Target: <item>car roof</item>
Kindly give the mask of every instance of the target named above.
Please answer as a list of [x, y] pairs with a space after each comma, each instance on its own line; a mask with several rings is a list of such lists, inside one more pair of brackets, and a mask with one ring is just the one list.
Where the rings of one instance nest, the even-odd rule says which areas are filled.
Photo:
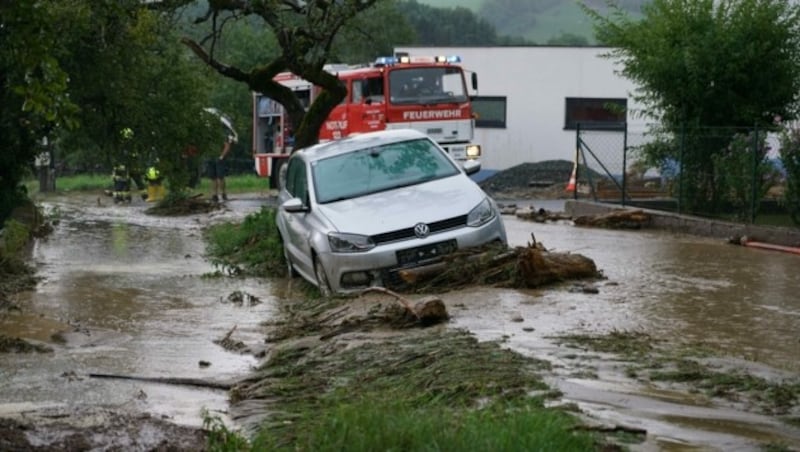
[[307, 161], [313, 161], [330, 157], [336, 155], [345, 154], [356, 150], [399, 142], [423, 138], [428, 138], [425, 134], [416, 130], [410, 129], [396, 129], [356, 134], [352, 134], [345, 138], [322, 143], [297, 151], [303, 154]]

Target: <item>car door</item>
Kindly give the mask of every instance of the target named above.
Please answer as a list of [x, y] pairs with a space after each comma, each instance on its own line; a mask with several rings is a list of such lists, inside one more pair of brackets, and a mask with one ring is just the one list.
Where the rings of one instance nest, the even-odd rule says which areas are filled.
[[297, 197], [307, 209], [301, 212], [282, 212], [286, 236], [284, 237], [288, 251], [296, 270], [305, 277], [313, 279], [313, 261], [311, 257], [311, 248], [309, 242], [310, 235], [309, 224], [310, 208], [309, 203], [307, 171], [305, 161], [301, 158], [293, 158], [289, 160], [286, 176], [286, 194], [282, 197], [281, 202]]

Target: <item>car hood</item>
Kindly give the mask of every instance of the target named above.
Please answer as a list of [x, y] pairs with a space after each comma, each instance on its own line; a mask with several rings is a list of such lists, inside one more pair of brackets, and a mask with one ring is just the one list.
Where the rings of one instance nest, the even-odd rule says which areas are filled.
[[412, 227], [418, 223], [430, 223], [467, 214], [485, 198], [486, 194], [468, 178], [461, 175], [373, 194], [357, 198], [319, 205], [320, 212], [331, 221], [334, 228], [340, 232], [370, 235]]

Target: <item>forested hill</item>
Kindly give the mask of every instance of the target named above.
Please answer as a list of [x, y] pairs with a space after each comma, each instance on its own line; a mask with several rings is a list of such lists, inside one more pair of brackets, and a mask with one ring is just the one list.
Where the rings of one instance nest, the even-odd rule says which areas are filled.
[[[469, 9], [482, 19], [494, 26], [498, 35], [520, 38], [536, 44], [596, 44], [591, 24], [579, 4], [584, 4], [593, 9], [601, 11], [606, 10], [606, 0], [416, 0], [420, 3], [439, 8], [455, 8], [460, 7]], [[648, 0], [617, 0], [617, 4], [635, 15]]]

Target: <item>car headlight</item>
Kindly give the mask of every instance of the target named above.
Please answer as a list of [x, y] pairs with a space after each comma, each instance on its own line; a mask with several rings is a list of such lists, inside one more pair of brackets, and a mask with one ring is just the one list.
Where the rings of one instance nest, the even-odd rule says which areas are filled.
[[467, 219], [467, 225], [473, 227], [481, 226], [491, 220], [496, 214], [492, 205], [488, 198], [484, 198], [484, 200], [469, 212]]
[[466, 146], [466, 154], [468, 158], [472, 159], [477, 158], [481, 156], [481, 146], [476, 144], [471, 144]]
[[328, 233], [329, 244], [332, 252], [348, 253], [357, 252], [364, 252], [375, 247], [375, 244], [369, 236], [335, 232]]

